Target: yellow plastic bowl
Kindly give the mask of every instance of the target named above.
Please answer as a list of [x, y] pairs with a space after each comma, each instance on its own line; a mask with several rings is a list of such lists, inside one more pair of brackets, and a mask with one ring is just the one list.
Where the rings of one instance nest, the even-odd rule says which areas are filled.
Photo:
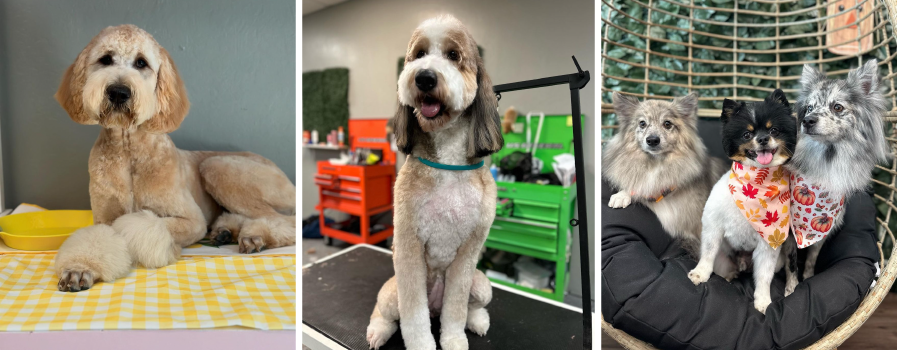
[[57, 250], [67, 238], [77, 229], [93, 225], [92, 210], [49, 210], [11, 215], [0, 217], [0, 236], [8, 247], [15, 249], [32, 251]]

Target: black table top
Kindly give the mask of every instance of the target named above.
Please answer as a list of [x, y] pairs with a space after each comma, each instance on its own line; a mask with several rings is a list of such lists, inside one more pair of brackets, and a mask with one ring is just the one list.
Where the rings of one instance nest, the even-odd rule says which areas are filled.
[[[369, 346], [365, 338], [370, 316], [376, 303], [376, 297], [382, 285], [394, 274], [391, 254], [365, 246], [357, 246], [326, 260], [302, 269], [302, 322], [339, 344], [354, 350], [368, 350]], [[467, 330], [470, 349], [582, 349], [582, 314], [536, 299], [493, 287], [493, 299], [486, 308], [490, 315], [490, 327], [486, 336], [479, 336]], [[380, 350], [405, 349], [399, 329]], [[432, 332], [439, 343], [439, 317], [431, 319]]]

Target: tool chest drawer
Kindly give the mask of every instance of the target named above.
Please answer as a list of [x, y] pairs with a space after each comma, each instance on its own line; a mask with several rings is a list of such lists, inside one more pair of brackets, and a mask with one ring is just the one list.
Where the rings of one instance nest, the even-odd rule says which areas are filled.
[[559, 218], [560, 204], [554, 203], [540, 202], [520, 199], [514, 200], [514, 208], [512, 212], [512, 216], [522, 218], [557, 223]]

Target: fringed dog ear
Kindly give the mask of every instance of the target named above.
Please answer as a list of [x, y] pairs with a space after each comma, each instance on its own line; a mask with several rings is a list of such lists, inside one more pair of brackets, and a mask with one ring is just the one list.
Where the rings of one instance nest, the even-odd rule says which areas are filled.
[[395, 140], [397, 148], [403, 153], [407, 155], [411, 154], [414, 147], [415, 134], [420, 130], [420, 127], [413, 110], [413, 107], [404, 105], [398, 103], [396, 114], [393, 119]]
[[878, 69], [878, 64], [876, 58], [868, 61], [862, 66], [854, 70], [851, 70], [848, 74], [848, 81], [853, 85], [859, 85], [861, 88], [863, 93], [868, 94], [877, 91], [880, 84], [880, 81]]
[[688, 122], [691, 126], [697, 126], [698, 100], [698, 92], [692, 92], [683, 97], [677, 97], [672, 102], [673, 107], [676, 112], [677, 116]]
[[723, 105], [722, 112], [720, 118], [722, 123], [727, 123], [732, 116], [741, 108], [744, 107], [744, 103], [739, 104], [739, 103], [733, 100], [727, 98], [723, 100]]
[[59, 87], [54, 97], [57, 101], [66, 111], [72, 120], [78, 123], [87, 125], [98, 124], [98, 120], [89, 116], [84, 109], [82, 93], [86, 82], [85, 65], [85, 57], [89, 51], [86, 47], [78, 56], [73, 64], [68, 67], [63, 76]]
[[482, 59], [477, 55], [477, 93], [472, 103], [468, 108], [467, 113], [471, 118], [468, 151], [470, 157], [479, 158], [484, 157], [499, 151], [503, 147], [504, 143], [501, 127], [501, 122], [498, 110], [498, 101], [493, 89], [493, 85], [485, 70]]
[[634, 97], [628, 96], [614, 90], [612, 97], [614, 111], [620, 121], [626, 121], [632, 118], [636, 111], [640, 102]]
[[168, 133], [177, 129], [188, 113], [190, 106], [185, 85], [182, 80], [175, 65], [168, 52], [164, 48], [160, 48], [161, 63], [160, 63], [155, 93], [156, 97], [156, 112], [151, 118], [141, 125], [144, 130], [154, 133]]
[[779, 103], [787, 107], [791, 107], [787, 99], [783, 90], [779, 89], [776, 89], [765, 99], [770, 102]]

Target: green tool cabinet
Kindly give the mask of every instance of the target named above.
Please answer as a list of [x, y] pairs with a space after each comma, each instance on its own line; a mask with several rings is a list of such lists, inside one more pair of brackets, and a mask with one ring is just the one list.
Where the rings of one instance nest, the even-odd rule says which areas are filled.
[[[571, 232], [570, 221], [573, 217], [576, 194], [575, 183], [568, 186], [546, 185], [517, 182], [496, 182], [498, 199], [507, 198], [512, 202], [510, 210], [497, 209], [505, 215], [496, 215], [491, 227], [485, 246], [490, 248], [544, 260], [555, 263], [554, 275], [555, 287], [552, 293], [534, 289], [497, 279], [490, 279], [494, 282], [557, 301], [563, 301], [569, 278], [568, 264], [570, 257], [570, 238]], [[554, 156], [564, 153], [573, 154], [572, 139], [572, 118], [567, 115], [546, 115], [535, 156], [544, 162], [543, 173], [553, 173], [551, 165]], [[501, 158], [515, 151], [527, 151], [526, 136], [527, 129], [524, 125], [523, 133], [505, 133], [505, 148], [491, 157], [493, 164], [497, 164]], [[533, 138], [538, 126], [539, 116], [530, 118]], [[519, 116], [516, 123], [525, 123], [525, 117]]]

